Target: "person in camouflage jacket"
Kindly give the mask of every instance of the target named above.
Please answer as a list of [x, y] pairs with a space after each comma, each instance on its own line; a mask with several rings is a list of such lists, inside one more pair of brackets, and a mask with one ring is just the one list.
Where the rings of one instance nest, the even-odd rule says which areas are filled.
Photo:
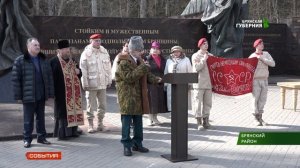
[[[133, 151], [137, 151], [145, 153], [150, 151], [146, 148], [142, 144], [143, 138], [143, 131], [142, 114], [149, 113], [149, 107], [147, 91], [147, 81], [151, 83], [159, 83], [161, 80], [161, 78], [155, 76], [149, 72], [149, 67], [143, 61], [141, 57], [143, 53], [143, 39], [139, 36], [132, 36], [128, 46], [130, 55], [120, 55], [119, 57], [117, 70], [115, 74], [116, 86], [120, 108], [121, 117], [122, 125], [122, 137], [121, 142], [124, 146], [124, 156], [131, 156], [132, 154], [131, 147]], [[130, 127], [131, 123], [133, 124], [134, 132], [133, 138], [130, 137]]]

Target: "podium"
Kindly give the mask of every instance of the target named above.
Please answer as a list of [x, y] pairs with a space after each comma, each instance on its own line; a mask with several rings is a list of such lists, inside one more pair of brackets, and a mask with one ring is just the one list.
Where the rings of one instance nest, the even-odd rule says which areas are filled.
[[188, 124], [188, 83], [198, 83], [198, 73], [168, 73], [163, 78], [163, 82], [172, 84], [171, 93], [172, 99], [171, 105], [172, 109], [171, 120], [171, 154], [165, 154], [160, 156], [172, 162], [177, 162], [197, 160], [199, 159], [188, 154], [188, 136], [187, 132]]

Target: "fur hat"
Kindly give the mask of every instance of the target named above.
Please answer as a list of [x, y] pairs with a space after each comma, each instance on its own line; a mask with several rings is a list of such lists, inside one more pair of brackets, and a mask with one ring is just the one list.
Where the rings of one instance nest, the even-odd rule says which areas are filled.
[[208, 41], [207, 40], [206, 38], [201, 38], [198, 42], [198, 47], [200, 48], [202, 44], [203, 44]]
[[176, 51], [184, 52], [183, 51], [183, 50], [181, 46], [173, 46], [171, 49], [171, 53], [175, 52]]
[[143, 40], [141, 36], [132, 36], [130, 39], [128, 46], [129, 51], [140, 51], [144, 49]]
[[253, 47], [255, 48], [262, 42], [264, 41], [262, 39], [258, 39], [254, 41], [256, 42], [253, 43]]
[[58, 49], [61, 49], [71, 47], [69, 45], [69, 41], [67, 40], [60, 40], [57, 45], [58, 45]]

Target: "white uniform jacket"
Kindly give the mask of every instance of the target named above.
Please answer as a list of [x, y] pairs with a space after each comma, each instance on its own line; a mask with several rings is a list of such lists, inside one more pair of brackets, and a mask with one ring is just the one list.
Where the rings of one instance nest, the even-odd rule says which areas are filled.
[[275, 62], [269, 53], [265, 51], [264, 50], [262, 55], [258, 55], [257, 53], [253, 53], [248, 57], [251, 58], [256, 57], [258, 58], [258, 62], [256, 70], [254, 75], [254, 79], [257, 79], [264, 80], [268, 79], [269, 75], [269, 73], [268, 66], [273, 67], [275, 67]]
[[81, 80], [83, 88], [86, 88], [86, 90], [93, 90], [106, 89], [108, 84], [109, 86], [112, 82], [111, 65], [110, 57], [106, 49], [102, 46], [98, 49], [97, 48], [93, 48], [91, 44], [88, 44], [81, 55], [80, 62], [80, 68], [82, 72], [82, 76]]
[[[204, 55], [200, 53], [200, 50], [197, 50], [199, 51], [193, 54], [191, 60], [192, 58], [192, 64], [193, 72], [197, 72], [198, 74], [198, 83], [193, 84], [193, 88], [198, 89], [210, 89], [212, 88], [211, 84], [210, 75], [209, 77], [209, 72], [206, 60], [207, 60]], [[195, 60], [197, 60], [197, 59], [201, 61], [199, 62], [196, 63]], [[212, 54], [210, 53], [207, 54], [210, 56], [212, 56]]]

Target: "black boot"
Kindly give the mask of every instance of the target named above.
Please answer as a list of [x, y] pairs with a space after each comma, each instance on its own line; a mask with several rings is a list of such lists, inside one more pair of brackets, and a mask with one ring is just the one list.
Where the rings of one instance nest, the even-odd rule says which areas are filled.
[[132, 148], [133, 151], [138, 151], [142, 153], [148, 153], [149, 151], [149, 149], [142, 146], [143, 147], [138, 147], [134, 145]]
[[209, 121], [209, 116], [207, 117], [208, 119], [208, 123], [209, 127], [211, 127], [210, 120]]
[[208, 117], [204, 117], [206, 118], [203, 118], [203, 128], [205, 129], [209, 129], [210, 127], [209, 121]]
[[261, 114], [253, 114], [255, 118], [255, 119], [258, 123], [257, 126], [263, 126], [261, 118]]
[[124, 156], [132, 156], [132, 152], [130, 147], [124, 147]]
[[197, 122], [197, 129], [200, 130], [201, 130], [202, 122], [202, 118], [200, 117], [198, 117], [196, 118]]
[[265, 122], [262, 118], [262, 114], [263, 113], [259, 114], [259, 120], [261, 124], [265, 126], [266, 125], [267, 125], [269, 124]]
[[253, 113], [253, 115], [255, 118], [255, 120], [259, 122], [259, 114], [257, 114]]
[[253, 115], [258, 124], [256, 125], [258, 126], [262, 126], [262, 123], [260, 122], [260, 118], [259, 114], [253, 113]]

